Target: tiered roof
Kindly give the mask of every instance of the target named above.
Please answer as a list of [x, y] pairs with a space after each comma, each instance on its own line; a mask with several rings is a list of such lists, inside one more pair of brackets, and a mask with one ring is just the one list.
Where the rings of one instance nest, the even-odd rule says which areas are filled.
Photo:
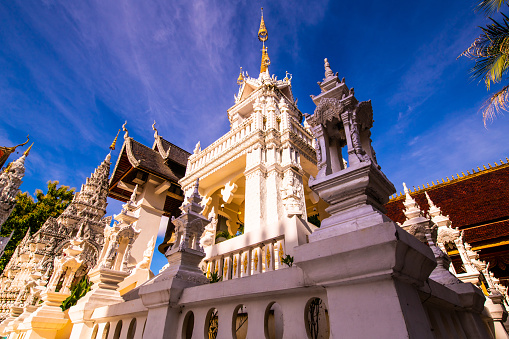
[[109, 196], [118, 200], [126, 202], [130, 198], [132, 191], [126, 188], [125, 184], [130, 185], [134, 187], [137, 183], [137, 179], [144, 178], [149, 174], [172, 183], [172, 186], [167, 194], [164, 209], [166, 215], [178, 215], [178, 208], [181, 204], [183, 199], [178, 182], [185, 174], [187, 159], [190, 155], [190, 153], [162, 138], [157, 132], [154, 127], [155, 133], [153, 146], [150, 148], [138, 142], [126, 134], [124, 137], [124, 142], [110, 180], [109, 185]]

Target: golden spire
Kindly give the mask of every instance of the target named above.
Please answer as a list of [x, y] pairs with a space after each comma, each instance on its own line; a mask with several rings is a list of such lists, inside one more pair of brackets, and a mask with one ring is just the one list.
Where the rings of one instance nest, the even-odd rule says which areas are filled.
[[240, 67], [240, 71], [237, 81], [237, 83], [240, 87], [244, 82], [244, 78], [242, 72], [242, 67]]
[[261, 9], [261, 18], [260, 27], [258, 33], [258, 40], [264, 43], [268, 38], [268, 31], [267, 31], [263, 17], [263, 6]]
[[270, 59], [267, 52], [267, 47], [265, 46], [264, 45], [262, 51], [262, 55], [261, 64], [260, 73], [264, 73], [264, 72], [268, 71], [268, 67], [270, 64]]
[[115, 138], [114, 139], [114, 140], [110, 146], [109, 145], [109, 149], [112, 151], [116, 149], [115, 148], [117, 140], [120, 130], [121, 129], [119, 129]]
[[11, 161], [5, 169], [4, 172], [6, 173], [10, 171], [12, 164], [12, 163]]
[[264, 44], [266, 40], [267, 42], [268, 36], [268, 32], [266, 28], [263, 16], [263, 6], [261, 9], [261, 18], [260, 27], [258, 33], [258, 38], [262, 43], [262, 55], [260, 73], [263, 73], [267, 71], [270, 64], [270, 59], [267, 52], [267, 48]]
[[24, 151], [23, 155], [28, 156], [31, 149], [34, 143], [32, 143], [26, 151], [25, 149], [25, 153]]

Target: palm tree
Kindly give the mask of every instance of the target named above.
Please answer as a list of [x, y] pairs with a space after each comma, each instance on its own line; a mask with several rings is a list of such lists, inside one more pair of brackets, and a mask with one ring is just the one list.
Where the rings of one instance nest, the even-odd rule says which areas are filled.
[[[488, 18], [493, 22], [485, 27], [481, 27], [482, 32], [469, 48], [463, 52], [460, 56], [466, 56], [475, 61], [475, 66], [470, 70], [473, 78], [483, 79], [488, 90], [490, 90], [491, 83], [500, 83], [509, 70], [509, 17], [501, 13], [502, 17], [502, 21], [497, 21], [491, 18]], [[482, 107], [483, 120], [486, 127], [487, 120], [491, 120], [502, 110], [508, 110], [509, 106], [509, 85], [505, 85], [504, 87], [489, 97]], [[477, 6], [476, 10], [484, 11], [487, 16], [499, 11], [502, 5], [507, 0], [484, 0]]]

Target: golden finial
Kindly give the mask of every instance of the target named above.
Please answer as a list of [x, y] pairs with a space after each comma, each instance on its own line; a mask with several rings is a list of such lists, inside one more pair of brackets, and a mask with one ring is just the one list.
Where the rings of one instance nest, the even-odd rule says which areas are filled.
[[479, 166], [477, 168], [479, 173], [481, 170]]
[[268, 55], [267, 48], [264, 44], [266, 40], [267, 42], [268, 36], [268, 32], [266, 28], [263, 16], [263, 7], [261, 10], [261, 18], [260, 27], [258, 33], [258, 39], [263, 43], [262, 48], [262, 55], [260, 73], [263, 73], [267, 71], [270, 64], [270, 59]]
[[237, 83], [240, 87], [244, 82], [244, 78], [242, 72], [242, 67], [240, 67], [240, 71], [237, 81]]
[[503, 164], [505, 163], [501, 160], [503, 159], [500, 159], [500, 163]]
[[262, 55], [261, 64], [260, 73], [263, 73], [267, 71], [270, 64], [270, 59], [267, 52], [267, 47], [265, 46], [264, 45], [262, 51]]
[[484, 164], [483, 166], [484, 170], [487, 170], [486, 166]]
[[434, 186], [435, 185], [433, 180], [432, 182], [432, 186]]
[[120, 130], [121, 129], [119, 129], [115, 138], [114, 139], [114, 140], [110, 146], [109, 145], [109, 149], [112, 151], [116, 149], [115, 148], [117, 140]]
[[6, 173], [10, 171], [12, 164], [12, 163], [11, 161], [5, 169], [4, 172]]
[[261, 18], [260, 27], [258, 33], [258, 40], [264, 43], [268, 38], [268, 32], [266, 28], [263, 16], [263, 6], [261, 9]]
[[23, 155], [28, 156], [31, 149], [34, 143], [32, 143], [26, 151], [25, 149], [25, 153], [24, 151]]
[[465, 174], [462, 170], [462, 177], [466, 176], [465, 175]]
[[267, 52], [267, 47], [265, 46], [264, 45], [262, 51], [262, 55], [261, 64], [260, 73], [264, 73], [264, 72], [268, 71], [268, 67], [270, 64], [270, 59]]

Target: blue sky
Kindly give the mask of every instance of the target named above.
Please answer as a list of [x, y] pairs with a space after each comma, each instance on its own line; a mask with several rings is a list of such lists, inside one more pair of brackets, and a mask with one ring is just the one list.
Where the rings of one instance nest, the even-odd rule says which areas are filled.
[[[233, 103], [238, 89], [236, 82], [240, 65], [252, 76], [258, 76], [261, 46], [256, 37], [262, 5], [269, 35], [268, 49], [272, 64], [269, 71], [283, 79], [286, 70], [293, 75], [292, 85], [301, 112], [313, 113], [314, 106], [309, 96], [320, 92], [317, 82], [324, 78], [323, 59], [327, 57], [334, 72], [345, 78], [348, 86], [354, 87], [358, 100], [372, 100], [375, 123], [372, 132], [373, 145], [383, 170], [400, 191], [402, 182], [415, 186], [509, 157], [509, 117], [501, 116], [484, 128], [479, 108], [488, 95], [483, 84], [469, 78], [470, 59], [456, 57], [471, 43], [487, 20], [473, 11], [476, 1], [429, 1], [424, 4], [400, 1], [367, 2], [325, 1], [300, 2], [294, 1], [203, 1], [121, 0], [115, 1], [13, 0], [0, 2], [0, 145], [10, 146], [24, 141], [28, 133], [35, 144], [26, 164], [27, 172], [21, 189], [32, 193], [38, 188], [45, 188], [47, 180], [58, 180], [63, 184], [78, 188], [108, 152], [108, 147], [125, 119], [131, 136], [151, 147], [153, 140], [152, 124], [155, 118], [161, 136], [190, 151], [198, 141], [205, 147], [229, 130], [226, 111]], [[164, 257], [157, 255], [152, 266], [154, 271], [164, 264]], [[109, 205], [108, 214], [118, 213], [121, 205], [114, 202]], [[112, 155], [115, 161], [118, 148]]]

